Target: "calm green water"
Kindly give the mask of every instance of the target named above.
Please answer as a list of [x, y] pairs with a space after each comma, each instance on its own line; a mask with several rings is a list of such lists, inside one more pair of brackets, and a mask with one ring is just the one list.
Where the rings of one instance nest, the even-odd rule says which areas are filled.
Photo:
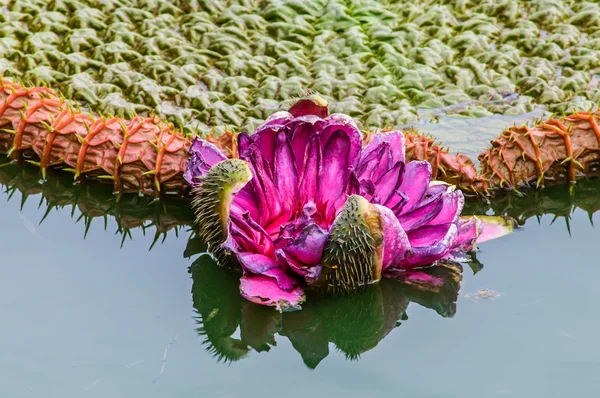
[[[66, 189], [62, 180], [49, 180], [43, 195], [62, 204], [79, 202], [73, 216], [70, 206], [51, 211], [40, 225], [48, 206], [39, 205], [41, 194], [31, 196], [20, 211], [20, 192], [0, 194], [0, 239], [3, 255], [0, 267], [0, 342], [0, 398], [38, 397], [303, 397], [310, 396], [371, 397], [592, 397], [600, 393], [600, 346], [597, 342], [600, 267], [597, 252], [600, 233], [589, 220], [600, 221], [594, 210], [600, 207], [600, 183], [581, 184], [571, 196], [566, 189], [549, 189], [544, 195], [498, 199], [494, 211], [511, 213], [525, 225], [511, 236], [484, 244], [476, 257], [484, 267], [476, 275], [465, 265], [459, 293], [448, 270], [448, 282], [438, 294], [427, 293], [390, 281], [359, 295], [337, 300], [315, 300], [303, 312], [280, 315], [240, 300], [230, 276], [215, 268], [206, 256], [183, 256], [202, 249], [187, 243], [191, 233], [184, 228], [170, 232], [149, 251], [155, 228], [133, 228], [124, 241], [114, 216], [94, 218], [85, 237], [85, 219], [76, 222], [82, 209], [87, 214], [118, 213], [121, 224], [133, 225], [143, 216], [163, 226], [186, 223], [186, 212], [180, 202], [155, 209], [146, 202], [105, 205], [113, 199], [100, 191]], [[41, 188], [34, 175], [22, 170], [17, 178], [1, 175], [2, 181], [33, 193]], [[564, 219], [550, 214], [534, 217], [545, 212], [569, 215], [570, 234]], [[484, 288], [494, 292], [493, 300], [475, 294]], [[468, 210], [487, 211], [472, 204]]]

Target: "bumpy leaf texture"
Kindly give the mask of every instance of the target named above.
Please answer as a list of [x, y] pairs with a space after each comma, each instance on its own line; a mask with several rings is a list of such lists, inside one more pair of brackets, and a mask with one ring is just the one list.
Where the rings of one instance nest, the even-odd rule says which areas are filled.
[[[23, 157], [41, 168], [43, 175], [49, 166], [73, 172], [76, 178], [89, 178], [112, 184], [116, 192], [136, 192], [154, 195], [167, 193], [185, 195], [190, 191], [183, 175], [191, 142], [171, 126], [154, 117], [135, 116], [129, 119], [109, 116], [95, 118], [69, 105], [53, 91], [44, 87], [28, 88], [3, 80], [0, 89], [0, 150], [16, 158]], [[550, 119], [534, 127], [516, 126], [504, 131], [480, 157], [481, 169], [477, 171], [472, 161], [464, 155], [451, 155], [435, 141], [412, 130], [403, 130], [406, 161], [416, 160], [427, 161], [431, 166], [432, 177], [456, 186], [468, 194], [491, 194], [498, 189], [566, 182], [597, 175], [600, 158], [600, 129], [597, 124], [600, 113], [579, 112], [557, 119]], [[205, 138], [223, 152], [215, 156], [239, 157], [238, 134], [228, 131], [215, 138], [211, 133]], [[316, 95], [301, 100], [290, 109], [292, 116], [308, 112], [322, 118], [327, 115], [328, 104]], [[362, 141], [369, 142], [375, 134], [368, 132]]]
[[433, 109], [474, 117], [493, 114], [526, 114], [541, 104], [554, 113], [588, 108], [600, 99], [597, 71], [600, 49], [596, 42], [600, 16], [599, 2], [568, 0], [555, 1], [503, 0], [452, 1], [407, 0], [367, 1], [324, 0], [269, 2], [262, 0], [59, 0], [5, 0], [7, 10], [0, 21], [2, 36], [0, 70], [3, 74], [58, 88], [68, 97], [82, 102], [92, 110], [120, 115], [130, 110], [153, 112], [192, 131], [199, 127], [203, 131], [229, 126], [238, 130], [255, 128], [283, 102], [310, 89], [332, 102], [332, 110], [353, 115], [366, 127], [379, 128], [415, 123], [418, 119], [418, 109]]
[[22, 157], [40, 166], [43, 178], [48, 167], [56, 167], [72, 172], [76, 178], [91, 178], [112, 183], [116, 192], [136, 192], [153, 195], [167, 193], [184, 194], [189, 191], [189, 186], [182, 177], [188, 156], [190, 141], [175, 130], [172, 125], [164, 123], [157, 117], [136, 116], [129, 119], [114, 117], [94, 117], [71, 107], [51, 90], [41, 87], [27, 88], [3, 80], [0, 86], [0, 151], [18, 157]]

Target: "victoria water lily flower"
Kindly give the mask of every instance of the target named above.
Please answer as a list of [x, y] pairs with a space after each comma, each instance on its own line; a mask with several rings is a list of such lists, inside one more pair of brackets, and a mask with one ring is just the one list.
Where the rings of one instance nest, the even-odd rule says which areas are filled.
[[464, 200], [462, 193], [452, 185], [431, 180], [431, 166], [426, 162], [405, 162], [404, 137], [400, 130], [378, 134], [364, 147], [361, 134], [351, 117], [341, 114], [327, 115], [325, 100], [315, 97], [297, 104], [288, 112], [275, 113], [251, 135], [243, 133], [238, 136], [238, 158], [229, 159], [210, 143], [197, 138], [192, 145], [186, 178], [195, 189], [194, 204], [200, 236], [208, 242], [209, 249], [221, 264], [239, 267], [242, 271], [240, 289], [242, 296], [251, 301], [283, 310], [296, 309], [305, 299], [304, 289], [308, 286], [334, 291], [349, 291], [378, 281], [383, 277], [395, 277], [409, 270], [429, 266], [441, 260], [463, 258], [466, 251], [473, 250], [477, 242], [503, 235], [511, 230], [513, 224], [502, 219], [479, 217], [461, 217]]

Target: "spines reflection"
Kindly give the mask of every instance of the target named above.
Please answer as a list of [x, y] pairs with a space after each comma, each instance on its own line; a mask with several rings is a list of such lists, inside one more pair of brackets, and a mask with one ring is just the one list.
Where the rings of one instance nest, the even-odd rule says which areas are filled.
[[[349, 295], [335, 296], [314, 294], [302, 311], [282, 313], [240, 299], [238, 275], [220, 267], [207, 255], [201, 255], [190, 268], [193, 281], [192, 291], [194, 306], [198, 314], [199, 333], [204, 336], [208, 351], [214, 354], [218, 361], [236, 361], [244, 357], [252, 350], [259, 352], [268, 351], [276, 345], [275, 334], [288, 338], [309, 368], [316, 368], [321, 361], [329, 355], [330, 342], [350, 360], [356, 360], [363, 353], [373, 348], [395, 328], [408, 319], [406, 310], [411, 301], [432, 309], [444, 317], [452, 317], [456, 311], [456, 302], [462, 276], [462, 267], [457, 264], [446, 264], [426, 270], [407, 272], [394, 279], [386, 280]], [[232, 337], [239, 327], [240, 339]]]
[[[56, 209], [71, 207], [70, 211], [75, 216], [76, 209], [80, 213], [76, 219], [84, 223], [84, 235], [93, 221], [98, 218], [106, 225], [108, 218], [113, 218], [117, 224], [117, 232], [125, 240], [132, 235], [130, 230], [140, 228], [144, 231], [148, 230], [154, 233], [154, 245], [171, 232], [178, 233], [181, 228], [192, 228], [194, 216], [187, 201], [167, 198], [157, 201], [151, 198], [130, 194], [120, 196], [114, 195], [111, 189], [98, 184], [75, 184], [66, 174], [47, 172], [46, 181], [42, 181], [39, 168], [23, 162], [15, 162], [0, 154], [0, 187], [11, 200], [17, 200], [20, 194], [22, 204], [35, 195], [41, 206], [46, 206], [45, 217]], [[520, 225], [525, 225], [530, 218], [538, 219], [544, 215], [552, 215], [556, 219], [562, 218], [569, 229], [571, 214], [577, 209], [585, 211], [591, 220], [593, 216], [600, 208], [600, 186], [596, 180], [578, 182], [575, 186], [556, 186], [547, 188], [543, 191], [529, 190], [521, 194], [515, 192], [495, 197], [493, 202], [478, 201], [466, 201], [464, 214], [478, 214], [507, 215], [517, 220]], [[198, 240], [193, 233], [185, 257], [206, 251], [206, 244]], [[478, 265], [472, 262], [468, 264], [473, 268]]]
[[0, 185], [10, 198], [20, 193], [22, 207], [30, 197], [39, 195], [40, 206], [45, 206], [46, 210], [41, 222], [55, 209], [72, 207], [71, 214], [75, 217], [78, 209], [77, 221], [83, 221], [85, 226], [84, 237], [94, 219], [100, 219], [106, 227], [109, 216], [117, 222], [117, 234], [122, 235], [122, 244], [131, 234], [130, 229], [141, 228], [145, 234], [147, 230], [154, 233], [153, 246], [170, 232], [178, 233], [180, 228], [190, 226], [193, 222], [193, 215], [188, 201], [174, 198], [164, 198], [159, 201], [152, 198], [133, 194], [115, 195], [111, 189], [99, 184], [74, 183], [72, 178], [64, 173], [48, 170], [46, 180], [42, 180], [39, 168], [24, 162], [15, 162], [8, 158], [0, 155]]
[[519, 225], [524, 225], [530, 218], [535, 217], [538, 221], [542, 215], [553, 215], [555, 221], [560, 218], [564, 219], [566, 227], [570, 230], [570, 222], [572, 214], [577, 208], [587, 213], [593, 225], [593, 215], [600, 210], [600, 185], [597, 180], [585, 180], [571, 186], [553, 186], [540, 191], [532, 189], [521, 192], [509, 192], [494, 198], [492, 202], [482, 201], [470, 201], [465, 204], [464, 214], [480, 214], [503, 215], [509, 216], [517, 220]]
[[240, 308], [244, 301], [239, 294], [239, 278], [233, 273], [214, 265], [211, 258], [207, 255], [202, 255], [192, 265], [189, 270], [194, 282], [192, 289], [193, 306], [197, 311], [198, 333], [204, 337], [203, 344], [207, 346], [207, 351], [215, 355], [219, 362], [223, 360], [229, 362], [236, 361], [244, 357], [249, 351], [248, 345], [241, 340], [232, 338], [242, 319]]

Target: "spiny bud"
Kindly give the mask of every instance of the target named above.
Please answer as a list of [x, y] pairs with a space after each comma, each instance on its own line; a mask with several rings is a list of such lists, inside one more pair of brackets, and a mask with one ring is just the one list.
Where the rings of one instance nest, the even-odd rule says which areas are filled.
[[366, 199], [358, 195], [350, 195], [342, 211], [336, 219], [325, 247], [322, 260], [323, 270], [318, 284], [324, 284], [327, 289], [332, 292], [345, 292], [357, 289], [380, 280], [383, 260], [383, 230], [381, 216], [375, 205], [370, 204]]
[[221, 248], [221, 244], [225, 242], [228, 233], [229, 213], [231, 204], [236, 193], [241, 189], [251, 180], [252, 176], [249, 166], [245, 161], [238, 159], [228, 159], [213, 166], [197, 185], [193, 189], [194, 197], [192, 204], [196, 217], [195, 221], [198, 228], [198, 234], [208, 245], [211, 252], [217, 259], [221, 265], [230, 265], [229, 255]]

